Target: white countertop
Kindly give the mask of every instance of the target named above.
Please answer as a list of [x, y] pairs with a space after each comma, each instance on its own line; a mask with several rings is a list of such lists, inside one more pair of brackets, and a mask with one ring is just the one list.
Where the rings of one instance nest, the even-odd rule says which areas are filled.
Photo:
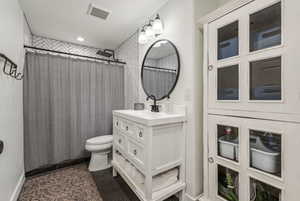
[[142, 124], [149, 126], [153, 126], [167, 124], [183, 122], [187, 121], [186, 120], [186, 118], [184, 114], [172, 114], [161, 112], [157, 113], [146, 110], [116, 110], [114, 111], [113, 112], [113, 116], [114, 115], [128, 119], [136, 122]]

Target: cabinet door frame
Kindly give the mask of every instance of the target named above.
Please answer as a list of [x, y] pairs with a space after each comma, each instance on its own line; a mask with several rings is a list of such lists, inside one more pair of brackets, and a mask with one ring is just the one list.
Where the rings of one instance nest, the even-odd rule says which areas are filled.
[[[291, 130], [288, 125], [284, 122], [266, 120], [256, 119], [250, 119], [238, 117], [234, 117], [215, 115], [209, 115], [208, 120], [208, 134], [209, 158], [213, 158], [214, 162], [209, 164], [208, 174], [209, 176], [209, 198], [213, 200], [222, 201], [227, 201], [218, 195], [218, 165], [228, 168], [235, 171], [239, 174], [239, 201], [250, 201], [250, 182], [251, 178], [259, 181], [274, 187], [281, 191], [281, 199], [284, 201], [286, 196], [285, 193], [286, 177], [287, 173], [286, 166], [286, 141], [287, 135], [290, 135]], [[281, 177], [256, 169], [250, 166], [250, 130], [262, 131], [275, 133], [281, 135]], [[218, 155], [218, 146], [216, 142], [217, 138], [217, 125], [223, 125], [235, 127], [239, 128], [239, 162], [235, 162], [228, 159], [225, 159]]]
[[[244, 26], [239, 15], [240, 13], [236, 11], [233, 15], [228, 15], [223, 17], [221, 21], [216, 21], [216, 23], [209, 25], [208, 31], [210, 40], [209, 40], [208, 44], [212, 53], [213, 54], [208, 54], [209, 60], [209, 66], [213, 66], [208, 72], [208, 76], [209, 86], [211, 86], [213, 90], [208, 91], [209, 95], [211, 95], [207, 97], [211, 97], [209, 101], [219, 103], [239, 103], [241, 100], [241, 81], [240, 83], [241, 69], [240, 60], [242, 53], [243, 48], [243, 44], [240, 39], [244, 35], [242, 32]], [[239, 65], [239, 96], [238, 100], [218, 100], [217, 95], [217, 77], [218, 73], [217, 72], [219, 68], [224, 68], [233, 65]], [[238, 48], [238, 55], [219, 60], [218, 59], [218, 30], [223, 27], [237, 21], [238, 21], [238, 39], [239, 43]], [[214, 38], [215, 40], [210, 39]]]
[[[286, 84], [287, 76], [286, 78], [285, 38], [286, 26], [285, 19], [284, 4], [285, 0], [263, 0], [265, 1], [256, 0], [246, 5], [239, 9], [235, 10], [228, 15], [226, 15], [208, 24], [208, 45], [207, 50], [209, 47], [208, 56], [208, 65], [213, 67], [208, 70], [208, 92], [209, 103], [208, 107], [215, 110], [232, 110], [249, 111], [247, 112], [255, 111], [269, 113], [277, 112], [278, 114], [283, 113], [287, 110], [292, 111], [291, 107], [286, 100], [287, 89], [286, 88]], [[250, 63], [256, 61], [273, 58], [281, 57], [281, 100], [251, 100], [250, 95]], [[281, 4], [281, 44], [252, 52], [250, 50], [250, 15], [276, 4], [280, 2]], [[239, 64], [239, 100], [218, 100], [217, 72], [218, 68], [225, 67], [236, 64]], [[240, 55], [219, 60], [217, 56], [218, 46], [217, 32], [219, 28], [227, 25], [238, 20], [239, 22], [239, 54]], [[275, 110], [273, 109], [275, 104]]]
[[[244, 167], [242, 165], [245, 159], [244, 155], [243, 150], [239, 148], [239, 158], [238, 162], [227, 159], [222, 157], [218, 155], [218, 145], [217, 141], [218, 139], [217, 134], [218, 130], [217, 129], [218, 125], [237, 127], [238, 129], [239, 147], [243, 147], [246, 146], [245, 137], [242, 136], [242, 129], [243, 119], [234, 119], [223, 116], [210, 115], [208, 119], [208, 133], [209, 159], [213, 158], [213, 163], [209, 163], [209, 195], [213, 200], [222, 201], [226, 201], [225, 199], [218, 195], [218, 183], [218, 165], [231, 169], [239, 174], [239, 184], [246, 183], [245, 177], [246, 178], [243, 172]], [[245, 186], [239, 185], [239, 197], [241, 199], [246, 197], [246, 191]]]

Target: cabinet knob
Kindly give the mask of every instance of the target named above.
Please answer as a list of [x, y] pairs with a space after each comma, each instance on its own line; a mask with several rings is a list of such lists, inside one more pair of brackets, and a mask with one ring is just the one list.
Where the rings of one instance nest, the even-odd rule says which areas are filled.
[[139, 135], [139, 137], [143, 137], [143, 134], [140, 130]]
[[214, 163], [214, 158], [213, 157], [209, 157], [208, 160], [209, 163]]
[[134, 155], [137, 155], [137, 150], [135, 150], [133, 151]]
[[212, 66], [214, 65], [209, 65], [208, 68], [209, 71], [212, 71], [214, 67]]

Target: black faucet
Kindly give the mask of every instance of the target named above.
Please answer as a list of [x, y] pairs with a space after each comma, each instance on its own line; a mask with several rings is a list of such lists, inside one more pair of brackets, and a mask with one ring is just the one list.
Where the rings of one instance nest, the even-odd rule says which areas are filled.
[[159, 112], [159, 105], [157, 105], [157, 101], [155, 96], [153, 95], [149, 95], [146, 100], [149, 101], [147, 100], [152, 99], [154, 102], [153, 106], [152, 104], [151, 107], [151, 112]]

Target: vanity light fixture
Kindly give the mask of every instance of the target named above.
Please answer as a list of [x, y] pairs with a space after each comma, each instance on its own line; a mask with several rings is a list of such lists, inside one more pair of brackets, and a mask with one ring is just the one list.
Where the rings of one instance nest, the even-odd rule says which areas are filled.
[[140, 32], [139, 37], [139, 43], [142, 44], [146, 44], [147, 42], [155, 37], [157, 37], [163, 33], [163, 24], [160, 18], [159, 14], [157, 14], [154, 20], [150, 20], [148, 24], [144, 25]]
[[143, 28], [140, 33], [139, 38], [139, 43], [142, 44], [146, 44], [148, 42], [148, 38], [147, 38], [145, 29]]
[[151, 22], [148, 22], [150, 23], [146, 26], [145, 30], [146, 32], [146, 36], [150, 39], [155, 36], [155, 34], [153, 30], [153, 28]]
[[158, 13], [156, 17], [154, 20], [152, 25], [154, 33], [157, 35], [159, 35], [163, 33], [163, 25], [159, 15]]

